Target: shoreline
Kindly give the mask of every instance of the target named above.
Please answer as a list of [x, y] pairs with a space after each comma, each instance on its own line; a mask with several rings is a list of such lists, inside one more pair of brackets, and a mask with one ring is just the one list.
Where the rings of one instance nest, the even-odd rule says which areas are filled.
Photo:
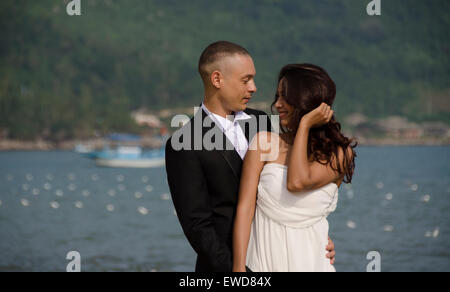
[[[104, 143], [105, 142], [99, 139], [93, 140], [74, 140], [58, 142], [53, 142], [42, 140], [30, 141], [26, 141], [2, 139], [0, 142], [0, 152], [15, 151], [73, 151], [76, 144], [88, 144], [93, 146], [96, 148], [102, 148]], [[358, 146], [379, 147], [392, 147], [415, 146], [450, 146], [450, 138], [446, 138], [438, 139], [434, 138], [416, 139], [398, 139], [385, 137], [383, 138], [364, 138], [360, 137], [357, 138]], [[142, 147], [161, 147], [161, 143], [152, 139], [147, 139]]]
[[[102, 139], [78, 140], [70, 140], [58, 142], [54, 142], [42, 140], [28, 141], [17, 140], [1, 139], [0, 142], [0, 152], [11, 151], [74, 151], [76, 145], [81, 144], [88, 145], [96, 149], [102, 149], [105, 144], [112, 144], [107, 142]], [[144, 138], [141, 142], [142, 147], [152, 148], [156, 148], [161, 147], [161, 142], [159, 139], [151, 138]]]

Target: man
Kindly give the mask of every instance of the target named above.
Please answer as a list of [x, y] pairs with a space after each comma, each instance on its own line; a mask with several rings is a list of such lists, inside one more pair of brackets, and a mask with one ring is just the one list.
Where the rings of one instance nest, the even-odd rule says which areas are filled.
[[[169, 186], [176, 211], [186, 237], [197, 254], [196, 272], [232, 272], [232, 234], [237, 204], [242, 164], [250, 142], [257, 131], [270, 131], [270, 120], [264, 112], [247, 108], [247, 105], [256, 89], [254, 78], [256, 73], [252, 58], [247, 50], [236, 44], [222, 41], [209, 45], [201, 55], [198, 68], [204, 85], [204, 101], [192, 120], [169, 139], [166, 145], [166, 168]], [[334, 246], [330, 240], [328, 257], [334, 262]]]

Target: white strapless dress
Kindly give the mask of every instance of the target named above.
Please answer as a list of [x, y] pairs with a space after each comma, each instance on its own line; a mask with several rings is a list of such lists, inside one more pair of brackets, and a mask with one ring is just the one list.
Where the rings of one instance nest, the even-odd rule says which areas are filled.
[[261, 173], [260, 178], [255, 216], [252, 223], [246, 263], [249, 268], [254, 272], [336, 272], [335, 268], [326, 257], [326, 247], [328, 243], [328, 226], [327, 216], [336, 209], [338, 198], [338, 185], [331, 183], [315, 191], [292, 193], [287, 190], [287, 167], [280, 164], [270, 163], [265, 165]]

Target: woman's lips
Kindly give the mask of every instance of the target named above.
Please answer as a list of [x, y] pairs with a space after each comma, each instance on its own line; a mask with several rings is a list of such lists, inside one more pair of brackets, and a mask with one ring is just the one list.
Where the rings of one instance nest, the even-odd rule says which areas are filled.
[[279, 112], [279, 116], [281, 120], [282, 119], [286, 117], [287, 116], [287, 112]]

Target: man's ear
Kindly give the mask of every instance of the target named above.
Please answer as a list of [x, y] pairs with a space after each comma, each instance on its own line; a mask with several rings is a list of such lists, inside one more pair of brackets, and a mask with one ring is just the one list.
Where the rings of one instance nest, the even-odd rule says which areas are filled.
[[218, 89], [220, 89], [222, 85], [222, 82], [223, 76], [221, 72], [216, 70], [211, 75], [211, 82], [214, 87]]

